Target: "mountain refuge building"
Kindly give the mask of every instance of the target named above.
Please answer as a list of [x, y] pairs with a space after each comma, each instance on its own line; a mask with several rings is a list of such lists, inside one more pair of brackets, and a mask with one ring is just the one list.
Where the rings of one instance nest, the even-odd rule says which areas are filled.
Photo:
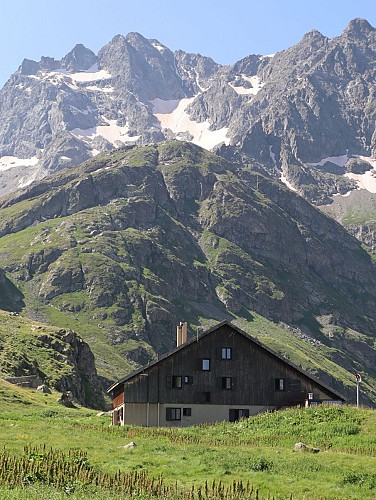
[[187, 323], [181, 323], [177, 328], [177, 347], [167, 354], [114, 383], [107, 391], [113, 397], [113, 425], [122, 425], [131, 424], [145, 426], [187, 426], [220, 421], [235, 421], [261, 412], [300, 405], [305, 406], [322, 403], [333, 404], [340, 404], [346, 400], [331, 388], [316, 380], [306, 373], [262, 344], [228, 321], [225, 321], [187, 341]]

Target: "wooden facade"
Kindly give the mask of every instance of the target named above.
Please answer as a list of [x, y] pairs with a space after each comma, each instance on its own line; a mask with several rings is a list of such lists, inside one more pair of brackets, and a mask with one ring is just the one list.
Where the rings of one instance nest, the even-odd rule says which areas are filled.
[[[343, 402], [344, 398], [300, 370], [262, 345], [239, 329], [227, 322], [223, 322], [216, 327], [204, 333], [197, 339], [191, 339], [157, 361], [120, 380], [109, 389], [113, 396], [115, 418], [113, 424], [130, 423], [144, 425], [190, 425], [218, 420], [233, 420], [265, 410], [298, 405], [305, 405], [307, 400], [318, 402]], [[123, 418], [118, 418], [120, 410]]]

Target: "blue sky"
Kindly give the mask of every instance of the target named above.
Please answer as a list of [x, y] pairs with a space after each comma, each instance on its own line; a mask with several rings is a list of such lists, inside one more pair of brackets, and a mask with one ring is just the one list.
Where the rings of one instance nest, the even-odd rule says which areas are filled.
[[376, 0], [268, 0], [260, 1], [246, 0], [218, 1], [208, 0], [139, 0], [135, 1], [119, 0], [2, 0], [0, 8], [0, 87], [25, 58], [37, 60], [43, 55], [60, 59], [77, 43], [82, 43], [96, 52], [115, 35], [136, 31], [148, 38], [155, 38], [173, 50], [180, 48], [188, 52], [197, 52], [211, 57], [219, 63], [230, 64], [251, 53], [268, 54], [285, 49], [299, 41], [306, 32], [314, 28], [331, 37], [339, 35], [351, 19], [358, 17], [365, 18], [376, 27]]

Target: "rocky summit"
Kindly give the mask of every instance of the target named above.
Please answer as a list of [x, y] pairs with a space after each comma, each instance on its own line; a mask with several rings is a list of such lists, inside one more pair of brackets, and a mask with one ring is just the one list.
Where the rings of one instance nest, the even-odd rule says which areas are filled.
[[90, 346], [95, 356], [98, 374], [111, 380], [169, 350], [175, 344], [175, 326], [181, 320], [188, 321], [191, 334], [222, 319], [230, 319], [279, 353], [341, 391], [351, 400], [355, 395], [353, 373], [360, 370], [364, 373], [364, 396], [369, 403], [376, 401], [374, 340], [376, 316], [374, 305], [376, 290], [375, 264], [359, 242], [341, 226], [281, 183], [261, 173], [259, 162], [233, 163], [192, 143], [173, 140], [145, 146], [125, 146], [112, 152], [104, 152], [76, 167], [65, 168], [0, 200], [0, 267], [4, 270], [0, 286], [13, 287], [14, 296], [23, 302], [23, 313], [63, 328], [75, 330]]
[[[157, 40], [149, 40], [137, 33], [116, 36], [96, 54], [79, 43], [59, 61], [45, 56], [38, 62], [25, 59], [0, 92], [0, 194], [6, 194], [54, 171], [78, 164], [98, 154], [126, 144], [144, 144], [174, 138], [190, 141], [209, 150], [216, 149], [228, 159], [250, 163], [256, 160], [268, 175], [283, 182], [315, 204], [330, 204], [334, 195], [345, 195], [361, 187], [375, 192], [376, 145], [375, 124], [376, 31], [365, 19], [352, 20], [340, 36], [330, 39], [314, 29], [293, 47], [273, 55], [250, 55], [230, 66], [219, 65], [209, 57], [177, 51], [173, 52]], [[354, 161], [362, 164], [361, 172], [354, 168]]]

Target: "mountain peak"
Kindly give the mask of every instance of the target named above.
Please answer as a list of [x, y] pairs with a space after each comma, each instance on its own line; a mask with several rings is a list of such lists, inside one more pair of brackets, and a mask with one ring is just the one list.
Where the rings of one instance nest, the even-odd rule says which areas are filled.
[[306, 33], [303, 38], [306, 39], [312, 39], [325, 38], [323, 34], [319, 31], [316, 29], [312, 29], [312, 30]]
[[116, 34], [112, 39], [110, 43], [115, 44], [119, 43], [123, 43], [126, 39], [124, 35], [120, 34]]
[[18, 70], [21, 74], [26, 75], [36, 75], [39, 69], [39, 65], [36, 61], [25, 58], [22, 62]]
[[87, 48], [82, 44], [76, 44], [74, 48], [61, 60], [61, 66], [66, 69], [73, 72], [78, 71], [82, 71], [87, 70], [97, 62], [97, 57], [91, 50]]
[[151, 41], [147, 39], [143, 36], [140, 34], [136, 32], [131, 32], [127, 34], [126, 38], [126, 42], [137, 50], [140, 51], [146, 50], [146, 51], [150, 49], [152, 45]]
[[356, 18], [352, 20], [351, 20], [348, 25], [344, 30], [344, 34], [348, 36], [353, 36], [358, 37], [373, 31], [375, 31], [375, 27], [374, 29], [367, 20], [362, 18]]
[[127, 42], [131, 42], [135, 40], [144, 42], [148, 42], [148, 40], [138, 32], [129, 32], [126, 37]]

